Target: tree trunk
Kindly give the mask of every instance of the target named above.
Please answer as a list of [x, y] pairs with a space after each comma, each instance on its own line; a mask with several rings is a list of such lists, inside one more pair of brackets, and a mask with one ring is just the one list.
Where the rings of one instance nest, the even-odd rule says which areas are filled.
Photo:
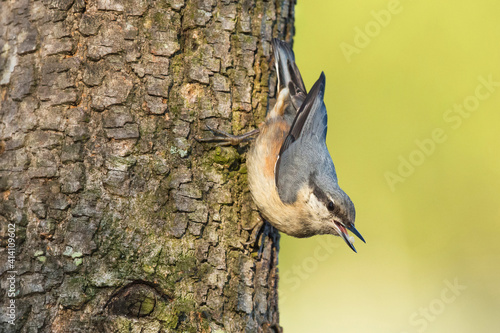
[[271, 75], [271, 37], [277, 37], [291, 41], [293, 34], [293, 0], [247, 1], [122, 0], [0, 0], [0, 204], [1, 241], [0, 260], [1, 293], [0, 332], [279, 332], [277, 299], [277, 244], [266, 237], [261, 258], [255, 254], [258, 244], [245, 245], [253, 232], [245, 230], [261, 220], [249, 193], [246, 180], [245, 154], [248, 148], [221, 148], [196, 142], [197, 136], [208, 136], [206, 125], [240, 134], [262, 122], [274, 89], [275, 75]]

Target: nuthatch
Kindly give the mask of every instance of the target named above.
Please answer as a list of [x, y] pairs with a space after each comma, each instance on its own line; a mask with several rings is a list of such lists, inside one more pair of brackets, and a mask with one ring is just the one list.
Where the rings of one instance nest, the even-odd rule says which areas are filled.
[[321, 234], [331, 234], [341, 236], [354, 252], [353, 237], [349, 236], [347, 229], [364, 242], [363, 236], [355, 229], [355, 208], [350, 198], [339, 186], [334, 165], [326, 145], [327, 121], [327, 111], [323, 100], [325, 88], [325, 76], [323, 72], [308, 94], [300, 73], [296, 65], [293, 52], [287, 44], [274, 38], [273, 45], [275, 63], [278, 79], [278, 88], [276, 102], [272, 110], [268, 112], [265, 122], [259, 128], [241, 136], [233, 136], [220, 131], [211, 130], [220, 136], [214, 140], [227, 142], [234, 144], [247, 140], [252, 135], [258, 135], [248, 154], [247, 161], [249, 186], [253, 198], [261, 213], [270, 224], [280, 231], [292, 236], [301, 238]]

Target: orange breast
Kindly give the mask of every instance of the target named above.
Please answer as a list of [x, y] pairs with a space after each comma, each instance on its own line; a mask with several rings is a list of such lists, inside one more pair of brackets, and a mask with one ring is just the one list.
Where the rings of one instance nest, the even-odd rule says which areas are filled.
[[285, 138], [288, 133], [289, 129], [288, 123], [281, 119], [277, 120], [265, 124], [261, 130], [263, 131], [259, 139], [261, 139], [258, 144], [262, 145], [259, 150], [260, 152], [264, 154], [264, 162], [263, 171], [266, 177], [274, 177], [274, 170], [277, 158]]

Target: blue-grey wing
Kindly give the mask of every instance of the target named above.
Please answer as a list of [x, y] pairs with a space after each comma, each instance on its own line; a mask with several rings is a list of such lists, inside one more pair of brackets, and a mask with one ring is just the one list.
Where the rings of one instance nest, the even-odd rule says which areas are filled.
[[315, 83], [309, 93], [306, 97], [295, 117], [288, 134], [280, 150], [280, 156], [284, 153], [292, 143], [293, 143], [300, 137], [308, 138], [311, 137], [317, 137], [318, 141], [326, 141], [327, 125], [327, 115], [326, 108], [323, 101], [325, 88], [325, 74], [322, 72], [319, 79]]
[[294, 120], [289, 132], [280, 150], [275, 169], [275, 180], [281, 200], [286, 203], [294, 202], [298, 191], [304, 184], [310, 180], [311, 174], [318, 170], [327, 171], [331, 174], [335, 175], [335, 170], [325, 143], [327, 131], [327, 111], [323, 100], [325, 88], [325, 76], [323, 72], [306, 97]]

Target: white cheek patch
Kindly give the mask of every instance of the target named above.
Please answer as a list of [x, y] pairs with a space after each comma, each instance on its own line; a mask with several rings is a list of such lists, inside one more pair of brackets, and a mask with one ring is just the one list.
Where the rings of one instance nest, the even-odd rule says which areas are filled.
[[317, 210], [318, 209], [319, 209], [322, 204], [321, 203], [312, 192], [309, 197], [308, 203], [310, 207]]
[[310, 195], [307, 203], [311, 209], [314, 214], [320, 218], [329, 218], [330, 216], [329, 212], [328, 211], [323, 202], [319, 201], [317, 197], [312, 193]]

